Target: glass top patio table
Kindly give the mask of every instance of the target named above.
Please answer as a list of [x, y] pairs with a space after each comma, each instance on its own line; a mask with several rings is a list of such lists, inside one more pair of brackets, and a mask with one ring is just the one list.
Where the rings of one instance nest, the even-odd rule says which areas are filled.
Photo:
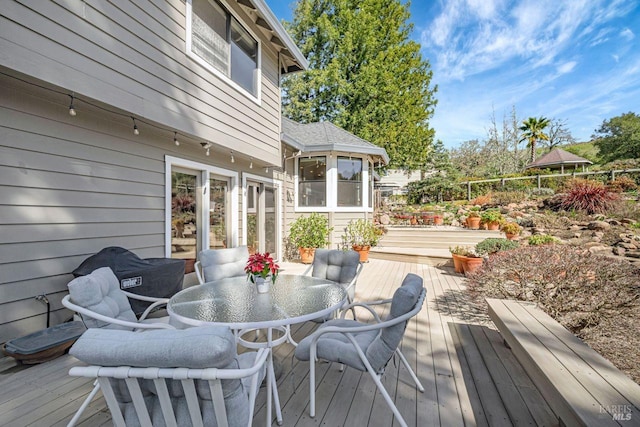
[[269, 292], [260, 294], [256, 289], [256, 285], [248, 281], [246, 277], [237, 277], [211, 282], [185, 289], [172, 297], [167, 306], [170, 316], [187, 325], [196, 326], [216, 324], [228, 326], [232, 329], [265, 328], [279, 327], [303, 322], [325, 316], [340, 308], [346, 300], [347, 294], [343, 286], [334, 282], [309, 276], [280, 274], [270, 288]]

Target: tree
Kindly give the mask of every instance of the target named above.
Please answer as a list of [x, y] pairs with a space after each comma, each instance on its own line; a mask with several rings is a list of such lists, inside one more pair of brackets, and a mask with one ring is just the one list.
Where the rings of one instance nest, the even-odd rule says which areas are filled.
[[604, 120], [601, 126], [592, 137], [595, 141], [595, 145], [598, 147], [600, 156], [607, 162], [619, 159], [631, 159], [640, 158], [640, 116], [632, 112], [628, 112], [619, 116], [614, 117], [608, 120]]
[[549, 123], [549, 129], [547, 133], [548, 139], [546, 144], [549, 152], [553, 150], [556, 147], [567, 144], [572, 144], [576, 142], [575, 138], [572, 136], [571, 132], [567, 129], [567, 125], [566, 120], [561, 120], [554, 118], [552, 118]]
[[531, 117], [523, 121], [522, 126], [519, 128], [523, 133], [521, 141], [527, 140], [530, 151], [530, 161], [531, 163], [535, 161], [536, 153], [536, 143], [540, 140], [547, 140], [549, 139], [548, 135], [544, 133], [544, 129], [549, 125], [550, 121], [546, 118], [541, 116], [540, 118]]
[[428, 177], [423, 175], [421, 180], [412, 182], [408, 184], [408, 190], [407, 199], [409, 203], [440, 202], [444, 200], [452, 200], [461, 193], [461, 186], [457, 183], [458, 173], [451, 161], [449, 152], [444, 146], [441, 140], [436, 140], [427, 160], [426, 169], [428, 172]]
[[419, 44], [409, 39], [413, 27], [409, 22], [409, 4], [396, 0], [299, 0], [294, 11], [293, 22], [287, 25], [290, 33], [309, 61], [309, 70], [287, 76], [283, 81], [283, 111], [286, 116], [303, 123], [328, 120], [364, 139], [384, 148], [390, 156], [390, 167], [405, 169], [424, 169], [434, 134], [428, 123], [436, 103], [434, 96], [436, 88], [430, 86], [432, 75], [428, 61], [422, 60]]

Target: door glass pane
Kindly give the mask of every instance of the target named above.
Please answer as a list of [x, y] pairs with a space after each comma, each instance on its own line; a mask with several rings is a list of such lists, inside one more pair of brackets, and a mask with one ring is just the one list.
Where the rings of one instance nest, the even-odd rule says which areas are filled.
[[265, 187], [264, 192], [265, 198], [265, 251], [271, 253], [275, 260], [278, 258], [276, 236], [277, 212], [276, 205], [277, 207], [276, 193], [273, 187]]
[[209, 220], [210, 227], [209, 230], [209, 243], [210, 249], [218, 249], [227, 247], [227, 205], [228, 181], [212, 178], [210, 180]]
[[258, 220], [259, 207], [258, 198], [258, 186], [251, 184], [247, 186], [247, 243], [250, 255], [258, 251], [259, 251]]
[[185, 259], [196, 258], [197, 248], [198, 213], [197, 198], [197, 175], [193, 174], [175, 171], [172, 171], [172, 218], [171, 257], [176, 258]]

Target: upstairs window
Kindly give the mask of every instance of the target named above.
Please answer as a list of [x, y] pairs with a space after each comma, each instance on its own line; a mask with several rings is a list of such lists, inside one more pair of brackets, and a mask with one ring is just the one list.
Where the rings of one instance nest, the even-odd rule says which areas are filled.
[[190, 0], [187, 4], [191, 6], [187, 8], [188, 31], [187, 38], [187, 48], [190, 55], [215, 73], [229, 80], [236, 86], [247, 92], [254, 97], [258, 98], [259, 74], [259, 48], [258, 43], [246, 29], [216, 0]]

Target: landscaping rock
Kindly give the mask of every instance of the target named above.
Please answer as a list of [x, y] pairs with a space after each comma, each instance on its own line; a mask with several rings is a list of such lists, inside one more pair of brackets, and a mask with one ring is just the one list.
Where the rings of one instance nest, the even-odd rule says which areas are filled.
[[610, 228], [611, 226], [610, 224], [604, 221], [591, 221], [587, 226], [588, 229], [593, 230], [606, 230]]
[[625, 248], [618, 246], [613, 248], [613, 254], [619, 256], [625, 256], [626, 251]]
[[601, 245], [597, 245], [599, 246], [593, 246], [589, 247], [589, 252], [596, 254], [603, 254], [612, 253], [612, 248], [609, 246]]
[[640, 251], [634, 251], [632, 252], [628, 252], [627, 251], [626, 256], [632, 258], [640, 259]]
[[639, 248], [634, 244], [629, 242], [621, 242], [617, 244], [617, 248], [618, 247], [628, 250], [635, 250]]
[[390, 223], [390, 217], [388, 214], [385, 214], [381, 215], [379, 220], [382, 225], [389, 225]]

